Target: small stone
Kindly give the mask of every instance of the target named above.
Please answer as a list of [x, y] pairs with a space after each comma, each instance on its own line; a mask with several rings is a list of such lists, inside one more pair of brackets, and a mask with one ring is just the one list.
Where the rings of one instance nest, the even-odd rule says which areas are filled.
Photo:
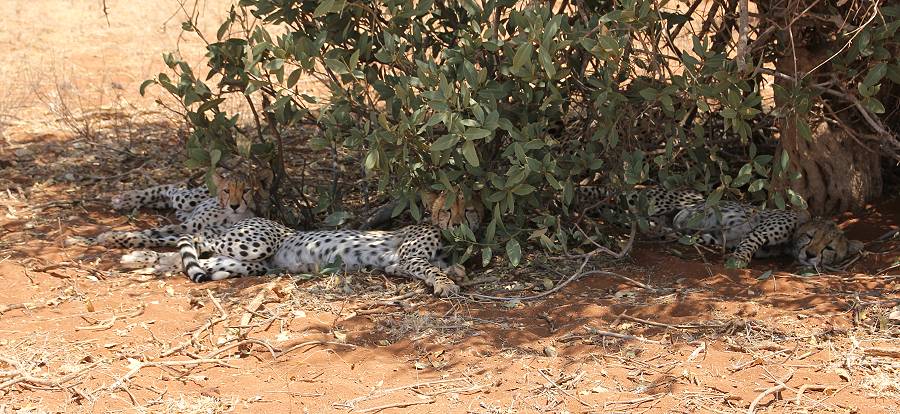
[[546, 356], [550, 357], [554, 357], [558, 356], [558, 350], [554, 347], [549, 345], [544, 347], [543, 351]]

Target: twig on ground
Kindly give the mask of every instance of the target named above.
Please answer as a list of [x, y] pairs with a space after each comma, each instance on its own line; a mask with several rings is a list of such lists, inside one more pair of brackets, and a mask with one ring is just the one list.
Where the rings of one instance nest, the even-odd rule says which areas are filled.
[[806, 390], [819, 391], [823, 391], [836, 390], [841, 388], [840, 386], [832, 385], [808, 384], [804, 384], [798, 388], [797, 393], [795, 400], [795, 404], [799, 406], [802, 400], [802, 396]]
[[142, 369], [149, 367], [163, 367], [184, 366], [188, 366], [206, 364], [214, 364], [231, 368], [238, 368], [221, 359], [190, 359], [192, 360], [174, 361], [158, 361], [140, 362], [132, 367], [133, 368], [106, 389], [110, 391], [114, 391], [123, 386], [123, 384]]
[[900, 358], [900, 349], [892, 348], [874, 348], [867, 348], [863, 350], [864, 354], [868, 356], [882, 356], [894, 358]]
[[775, 379], [776, 385], [765, 390], [756, 397], [751, 403], [748, 409], [747, 414], [754, 414], [757, 406], [761, 401], [765, 397], [770, 394], [777, 393], [788, 388], [786, 382], [790, 380], [794, 373], [794, 371], [791, 371], [781, 379]]
[[567, 396], [574, 399], [578, 402], [584, 406], [593, 409], [597, 408], [595, 406], [584, 401], [579, 398], [571, 393], [565, 390], [555, 381], [550, 378], [544, 373], [542, 369], [536, 369], [537, 372], [547, 381], [555, 388]]
[[14, 367], [15, 371], [6, 371], [3, 376], [12, 378], [0, 384], [0, 390], [4, 390], [9, 387], [16, 384], [23, 383], [30, 385], [58, 388], [58, 389], [65, 388], [63, 384], [79, 376], [83, 373], [99, 364], [99, 361], [81, 368], [74, 372], [57, 378], [44, 378], [36, 377], [26, 372], [20, 367], [18, 362], [8, 358], [0, 357], [0, 360]]
[[273, 359], [277, 358], [277, 350], [270, 344], [266, 341], [258, 339], [251, 338], [247, 338], [240, 341], [235, 342], [223, 347], [216, 350], [206, 356], [207, 359], [214, 358], [231, 349], [249, 344], [256, 344], [261, 345], [268, 349], [273, 358]]
[[657, 291], [658, 289], [623, 275], [616, 273], [608, 271], [598, 270], [594, 270], [583, 273], [582, 277], [586, 276], [599, 275], [611, 276], [622, 280], [649, 291]]
[[145, 306], [141, 303], [135, 310], [128, 314], [124, 315], [114, 315], [110, 318], [99, 322], [95, 322], [89, 326], [80, 326], [74, 328], [77, 330], [103, 330], [110, 329], [118, 319], [127, 319], [139, 316], [144, 313]]
[[639, 404], [650, 401], [653, 401], [658, 399], [665, 394], [660, 393], [649, 396], [630, 400], [616, 401], [609, 401], [604, 404], [604, 411], [608, 405], [620, 405]]
[[174, 347], [164, 351], [160, 355], [160, 357], [167, 357], [186, 348], [192, 344], [198, 344], [202, 333], [219, 323], [224, 322], [229, 316], [228, 312], [224, 309], [218, 299], [207, 289], [207, 295], [216, 307], [220, 314], [217, 318], [208, 320], [208, 321], [193, 331], [190, 339]]
[[18, 309], [22, 309], [31, 310], [39, 308], [45, 305], [27, 302], [23, 303], [12, 304], [0, 306], [0, 316], [7, 312]]
[[457, 284], [461, 287], [466, 287], [479, 285], [493, 282], [501, 280], [501, 277], [486, 277], [475, 279], [470, 280], [458, 283]]
[[661, 342], [644, 338], [639, 336], [608, 331], [602, 330], [597, 329], [590, 326], [585, 325], [584, 327], [588, 332], [589, 334], [599, 336], [606, 336], [620, 339], [629, 340], [635, 340], [646, 343], [660, 344]]
[[302, 348], [308, 346], [327, 345], [331, 345], [344, 346], [354, 348], [356, 347], [356, 345], [338, 342], [330, 341], [309, 341], [291, 346], [280, 352], [275, 358], [280, 358], [286, 354], [297, 349]]
[[360, 410], [357, 412], [364, 413], [373, 413], [381, 411], [386, 409], [393, 408], [402, 408], [411, 406], [415, 405], [430, 404], [435, 402], [434, 398], [427, 400], [423, 400], [402, 402], [387, 404], [383, 405]]
[[784, 384], [779, 384], [765, 390], [756, 397], [751, 403], [748, 409], [748, 414], [754, 414], [757, 406], [761, 400], [770, 394], [780, 392], [788, 387]]
[[[239, 324], [240, 326], [245, 327], [249, 325], [255, 313], [263, 304], [267, 295], [267, 293], [272, 292], [276, 284], [277, 280], [273, 280], [273, 281], [266, 283], [253, 299], [249, 303], [244, 309], [246, 310], [241, 317]], [[247, 331], [241, 330], [240, 337], [245, 340], [252, 330], [252, 328], [245, 330]], [[246, 353], [248, 349], [242, 349], [241, 352]]]
[[616, 319], [613, 323], [614, 324], [620, 319], [624, 319], [648, 325], [673, 329], [687, 330], [702, 329], [710, 329], [721, 328], [722, 324], [712, 324], [690, 325], [682, 325], [680, 324], [676, 325], [652, 321], [628, 315], [624, 311], [622, 314], [618, 315]]
[[343, 407], [353, 409], [357, 403], [381, 397], [392, 393], [396, 391], [418, 388], [426, 386], [458, 382], [466, 382], [472, 385], [472, 381], [467, 378], [452, 378], [448, 379], [444, 379], [421, 382], [397, 387], [374, 391], [368, 395], [355, 398], [336, 405]]

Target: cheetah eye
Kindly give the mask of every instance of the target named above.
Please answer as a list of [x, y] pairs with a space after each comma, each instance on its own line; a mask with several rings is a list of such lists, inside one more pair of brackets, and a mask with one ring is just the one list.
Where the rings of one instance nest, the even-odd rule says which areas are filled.
[[228, 194], [229, 192], [230, 191], [226, 188], [223, 188], [222, 191], [223, 193]]
[[824, 247], [824, 251], [833, 251], [836, 249], [833, 246], [829, 245], [828, 245]]

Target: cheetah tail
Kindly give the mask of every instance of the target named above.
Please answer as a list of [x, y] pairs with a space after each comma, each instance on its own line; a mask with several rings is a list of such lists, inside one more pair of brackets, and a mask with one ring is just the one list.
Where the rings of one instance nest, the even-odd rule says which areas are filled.
[[200, 264], [198, 258], [198, 253], [192, 235], [183, 235], [178, 240], [177, 244], [185, 273], [192, 282], [202, 282], [211, 280], [210, 277]]

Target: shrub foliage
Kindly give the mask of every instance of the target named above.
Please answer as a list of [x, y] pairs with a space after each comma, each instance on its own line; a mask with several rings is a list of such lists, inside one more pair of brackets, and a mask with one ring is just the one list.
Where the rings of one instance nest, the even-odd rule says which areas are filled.
[[[775, 109], [764, 103], [764, 88], [772, 86], [766, 64], [777, 58], [777, 42], [752, 43], [767, 29], [762, 21], [752, 27], [746, 67], [739, 67], [734, 58], [734, 21], [675, 11], [663, 2], [643, 0], [536, 2], [501, 0], [446, 2], [427, 0], [321, 0], [239, 0], [215, 35], [198, 33], [208, 44], [207, 69], [192, 68], [172, 54], [164, 58], [170, 70], [141, 85], [159, 84], [179, 99], [194, 130], [186, 145], [191, 166], [213, 165], [232, 155], [275, 160], [292, 155], [280, 153], [281, 131], [313, 121], [322, 131], [308, 143], [315, 149], [351, 149], [381, 190], [400, 200], [395, 215], [407, 208], [417, 219], [421, 214], [416, 194], [424, 189], [450, 192], [449, 204], [457, 197], [479, 201], [487, 208], [482, 232], [477, 236], [467, 227], [451, 234], [472, 255], [479, 255], [486, 263], [495, 253], [505, 253], [515, 264], [527, 239], [551, 251], [571, 246], [573, 234], [563, 222], [572, 207], [575, 186], [588, 181], [622, 191], [650, 180], [667, 187], [692, 187], [710, 194], [711, 201], [738, 195], [782, 208], [805, 202], [775, 179], [793, 179], [786, 153], [776, 150], [771, 140], [759, 136], [774, 117], [796, 117], [800, 135], [811, 135], [805, 119], [814, 109], [822, 88], [799, 81], [792, 90], [777, 86], [774, 91], [786, 104]], [[877, 94], [883, 82], [900, 82], [900, 64], [885, 46], [898, 40], [898, 6], [879, 8], [879, 18], [835, 33], [848, 47], [835, 52], [845, 77], [857, 82], [860, 101], [872, 115], [887, 111]], [[227, 94], [243, 94], [253, 111], [242, 119], [222, 109]], [[298, 91], [300, 79], [315, 79], [329, 94], [313, 97]], [[246, 138], [234, 128], [243, 122], [250, 126]], [[195, 32], [194, 18], [187, 20], [182, 28]]]

